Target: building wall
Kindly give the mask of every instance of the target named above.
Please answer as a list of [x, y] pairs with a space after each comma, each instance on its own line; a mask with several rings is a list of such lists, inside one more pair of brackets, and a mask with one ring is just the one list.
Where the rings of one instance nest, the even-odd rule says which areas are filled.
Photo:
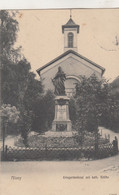
[[[65, 83], [66, 89], [74, 87], [75, 89], [75, 83], [78, 82], [77, 78], [80, 78], [81, 75], [86, 75], [84, 76], [89, 77], [94, 73], [96, 74], [98, 78], [102, 78], [101, 77], [102, 70], [97, 67], [86, 61], [85, 60], [71, 54], [68, 54], [70, 55], [64, 57], [56, 62], [45, 68], [40, 72], [41, 79], [45, 88], [45, 90], [51, 89], [54, 90], [54, 86], [53, 85], [52, 80], [55, 76], [58, 70], [59, 65], [67, 76], [72, 76], [72, 79], [71, 78], [66, 80]], [[76, 77], [77, 79], [74, 78], [73, 77]]]
[[67, 78], [65, 82], [65, 91], [68, 97], [73, 97], [71, 96], [75, 95], [75, 87], [76, 85], [79, 81], [77, 79], [71, 78]]

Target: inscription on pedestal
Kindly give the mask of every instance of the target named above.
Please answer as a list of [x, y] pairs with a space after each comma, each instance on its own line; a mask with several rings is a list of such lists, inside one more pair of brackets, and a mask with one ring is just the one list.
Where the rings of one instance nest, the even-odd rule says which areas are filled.
[[56, 124], [56, 131], [67, 131], [67, 124]]
[[65, 105], [59, 106], [61, 105], [58, 105], [58, 109], [57, 116], [59, 120], [66, 120], [66, 106]]

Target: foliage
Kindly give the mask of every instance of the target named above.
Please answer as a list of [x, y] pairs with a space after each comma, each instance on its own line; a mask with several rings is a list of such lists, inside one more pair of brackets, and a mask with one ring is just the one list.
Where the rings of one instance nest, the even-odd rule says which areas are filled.
[[1, 116], [3, 119], [4, 120], [5, 118], [5, 121], [15, 123], [18, 121], [20, 112], [17, 110], [15, 106], [11, 106], [10, 104], [3, 104], [1, 108]]
[[102, 124], [101, 125], [114, 131], [119, 132], [119, 100], [117, 100], [115, 96], [112, 95], [110, 101], [109, 99], [108, 104], [106, 108], [103, 112], [101, 119]]
[[37, 103], [38, 99], [41, 99], [43, 95], [43, 87], [41, 81], [35, 79], [35, 74], [31, 72], [28, 73], [28, 78], [27, 89], [24, 95], [23, 102], [24, 106], [26, 110], [30, 110], [29, 111], [34, 109], [34, 104]]
[[9, 64], [4, 64], [4, 68], [2, 68], [2, 99], [3, 103], [5, 103], [17, 106], [18, 107], [20, 107], [20, 102], [22, 102], [24, 97], [24, 95], [27, 89], [28, 82], [28, 78], [30, 67], [30, 65], [25, 59], [15, 64], [13, 64], [7, 63]]
[[114, 80], [110, 85], [111, 87], [111, 91], [112, 95], [116, 98], [115, 99], [119, 100], [119, 76], [115, 79]]
[[2, 10], [1, 12], [0, 10], [1, 28], [1, 38], [0, 42], [2, 57], [1, 55], [2, 75], [2, 80], [1, 78], [2, 86], [2, 104], [10, 104], [11, 106], [15, 106], [20, 112], [20, 119], [17, 127], [13, 127], [19, 129], [19, 131], [23, 137], [25, 144], [27, 144], [27, 134], [31, 129], [33, 121], [33, 113], [34, 103], [43, 91], [43, 88], [41, 82], [36, 80], [35, 78], [35, 74], [31, 72], [30, 73], [31, 67], [31, 66], [29, 62], [21, 55], [20, 51], [20, 47], [15, 50], [14, 48], [14, 44], [17, 38], [17, 33], [19, 29], [18, 24], [18, 23], [15, 18], [15, 17], [17, 13], [12, 11], [8, 11]]
[[28, 142], [27, 137], [28, 139], [28, 134], [31, 130], [32, 122], [32, 112], [28, 112], [27, 110], [21, 109], [20, 121], [19, 126], [20, 133], [23, 140], [24, 145], [27, 147], [28, 147]]
[[[34, 75], [31, 71], [30, 73], [29, 71], [27, 79], [26, 86], [24, 84], [24, 93], [21, 94], [21, 100], [22, 104], [20, 109], [21, 111], [21, 118], [20, 127], [21, 135], [23, 139], [23, 144], [24, 142], [25, 146], [28, 146], [28, 144], [27, 140], [28, 134], [34, 127], [33, 125], [36, 117], [34, 111], [34, 105], [37, 103], [38, 99], [42, 97], [43, 89], [41, 82], [35, 79], [35, 73]], [[22, 83], [25, 84], [25, 82]], [[22, 87], [21, 85], [20, 87]]]
[[[79, 130], [79, 134], [80, 142], [83, 142], [84, 137], [86, 131], [93, 132], [95, 132], [95, 139], [97, 139], [98, 133], [98, 126], [100, 125], [113, 130], [119, 132], [119, 105], [118, 92], [117, 88], [119, 84], [117, 78], [116, 80], [116, 84], [114, 81], [113, 84], [107, 83], [109, 82], [104, 79], [98, 80], [98, 79], [95, 75], [95, 74], [88, 78], [82, 76], [81, 78], [81, 82], [77, 84], [76, 89], [75, 103], [73, 107], [74, 111], [73, 112], [72, 111], [74, 120], [73, 124], [75, 125], [75, 129]], [[77, 117], [75, 118], [75, 108]], [[116, 90], [114, 94], [114, 92], [116, 86]]]
[[17, 13], [18, 12], [12, 11], [1, 10], [0, 13], [0, 22], [1, 20], [0, 27], [1, 38], [0, 41], [0, 47], [2, 55], [1, 57], [2, 65], [4, 65], [4, 60], [8, 59], [9, 61], [11, 60], [13, 61], [18, 58], [18, 56], [20, 48], [17, 48], [15, 51], [14, 46], [13, 48], [15, 42], [17, 38], [17, 33], [19, 29], [18, 23], [15, 18], [15, 17]]
[[[2, 69], [2, 102], [8, 104], [12, 104], [10, 105], [15, 106], [19, 109], [20, 113], [20, 119], [19, 123], [22, 125], [19, 124], [19, 130], [24, 139], [26, 140], [27, 135], [25, 134], [29, 132], [29, 131], [32, 126], [33, 120], [33, 114], [31, 115], [33, 112], [34, 102], [36, 102], [41, 93], [42, 95], [43, 89], [41, 82], [35, 79], [35, 74], [29, 71], [31, 67], [30, 64], [25, 58], [14, 65], [9, 64], [7, 67], [7, 63], [4, 69]], [[27, 125], [26, 125], [26, 120], [28, 124]], [[30, 127], [28, 128], [27, 126], [28, 125]], [[29, 121], [29, 117], [31, 118]], [[20, 126], [22, 126], [22, 128], [20, 128]], [[24, 134], [23, 132], [24, 130]]]
[[[0, 113], [2, 121], [2, 130], [3, 128], [2, 135], [4, 130], [4, 132], [7, 131], [6, 133], [8, 134], [11, 133], [11, 128], [9, 127], [14, 127], [12, 126], [16, 127], [16, 123], [17, 123], [19, 119], [20, 113], [15, 106], [11, 106], [10, 104], [3, 104], [1, 107]], [[16, 134], [14, 133], [18, 133], [14, 131], [13, 133]]]
[[[80, 146], [81, 146], [81, 141], [79, 145], [79, 142], [76, 140], [77, 136], [76, 138], [75, 134], [72, 136], [63, 136], [53, 137], [47, 136], [47, 137], [43, 135], [39, 135], [37, 132], [35, 135], [32, 135], [28, 136], [28, 143], [29, 147], [35, 148], [37, 147], [42, 148], [47, 146], [48, 147], [62, 148], [63, 147], [76, 148]], [[94, 146], [95, 141], [94, 136], [92, 133], [87, 133], [85, 137], [85, 139], [83, 143], [84, 148], [85, 147], [90, 146]], [[99, 137], [99, 145], [104, 145], [109, 144], [109, 140], [101, 137]], [[23, 141], [20, 136], [19, 138], [16, 142], [15, 145], [17, 146], [24, 147], [23, 142]]]
[[54, 97], [54, 93], [50, 90], [48, 90], [45, 94], [38, 98], [36, 102], [34, 102], [34, 110], [33, 108], [34, 115], [34, 119], [32, 127], [35, 131], [42, 132], [49, 130], [51, 128], [52, 122], [54, 118], [55, 106]]
[[98, 80], [98, 79], [95, 74], [88, 78], [84, 77], [81, 77], [81, 82], [76, 85], [76, 102], [77, 116], [76, 127], [79, 131], [81, 134], [81, 132], [83, 133], [86, 131], [98, 133], [98, 127], [100, 123], [100, 120], [104, 110], [106, 109], [108, 102], [109, 96], [110, 98], [109, 89], [110, 91], [108, 84], [106, 80]]
[[71, 97], [73, 98], [70, 98], [69, 105], [69, 112], [70, 120], [72, 121], [72, 125], [74, 128], [75, 125], [77, 113], [76, 112], [76, 102], [75, 98]]

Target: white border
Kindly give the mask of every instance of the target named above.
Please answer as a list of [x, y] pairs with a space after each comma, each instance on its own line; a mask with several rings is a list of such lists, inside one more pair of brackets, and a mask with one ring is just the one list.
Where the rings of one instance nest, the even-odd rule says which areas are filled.
[[119, 0], [0, 0], [0, 9], [51, 9], [70, 8], [119, 8]]

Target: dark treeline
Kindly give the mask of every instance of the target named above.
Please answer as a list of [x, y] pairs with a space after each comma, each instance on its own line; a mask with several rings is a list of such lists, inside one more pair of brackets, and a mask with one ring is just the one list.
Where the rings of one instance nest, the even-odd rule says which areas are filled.
[[105, 79], [98, 80], [96, 76], [92, 74], [91, 78], [81, 77], [81, 81], [76, 87], [76, 93], [75, 100], [76, 106], [75, 104], [76, 112], [76, 118], [75, 116], [76, 121], [76, 125], [83, 131], [84, 129], [88, 131], [96, 131], [97, 128], [98, 130], [98, 126], [103, 126], [112, 130], [119, 132], [119, 93], [116, 89], [114, 94], [114, 90], [113, 85], [111, 84]]
[[[32, 130], [39, 132], [46, 131], [51, 126], [51, 122], [54, 116], [54, 104], [53, 100], [54, 96], [52, 91], [48, 91], [45, 95], [41, 81], [35, 79], [35, 74], [31, 70], [31, 65], [23, 55], [21, 55], [21, 47], [14, 49], [14, 45], [16, 41], [19, 28], [18, 23], [15, 19], [17, 12], [10, 12], [3, 10], [0, 11], [1, 27], [1, 37], [0, 41], [1, 53], [1, 72], [2, 78], [1, 76], [2, 88], [2, 106], [6, 114], [2, 118], [2, 127], [4, 128], [4, 124], [7, 120], [8, 125], [7, 126], [7, 134], [16, 134], [20, 133], [26, 143], [28, 132]], [[19, 112], [19, 118], [16, 124], [12, 122], [6, 117], [10, 116], [9, 112], [12, 111], [10, 115], [13, 115], [13, 109], [10, 110], [10, 106], [12, 107], [14, 106]]]

